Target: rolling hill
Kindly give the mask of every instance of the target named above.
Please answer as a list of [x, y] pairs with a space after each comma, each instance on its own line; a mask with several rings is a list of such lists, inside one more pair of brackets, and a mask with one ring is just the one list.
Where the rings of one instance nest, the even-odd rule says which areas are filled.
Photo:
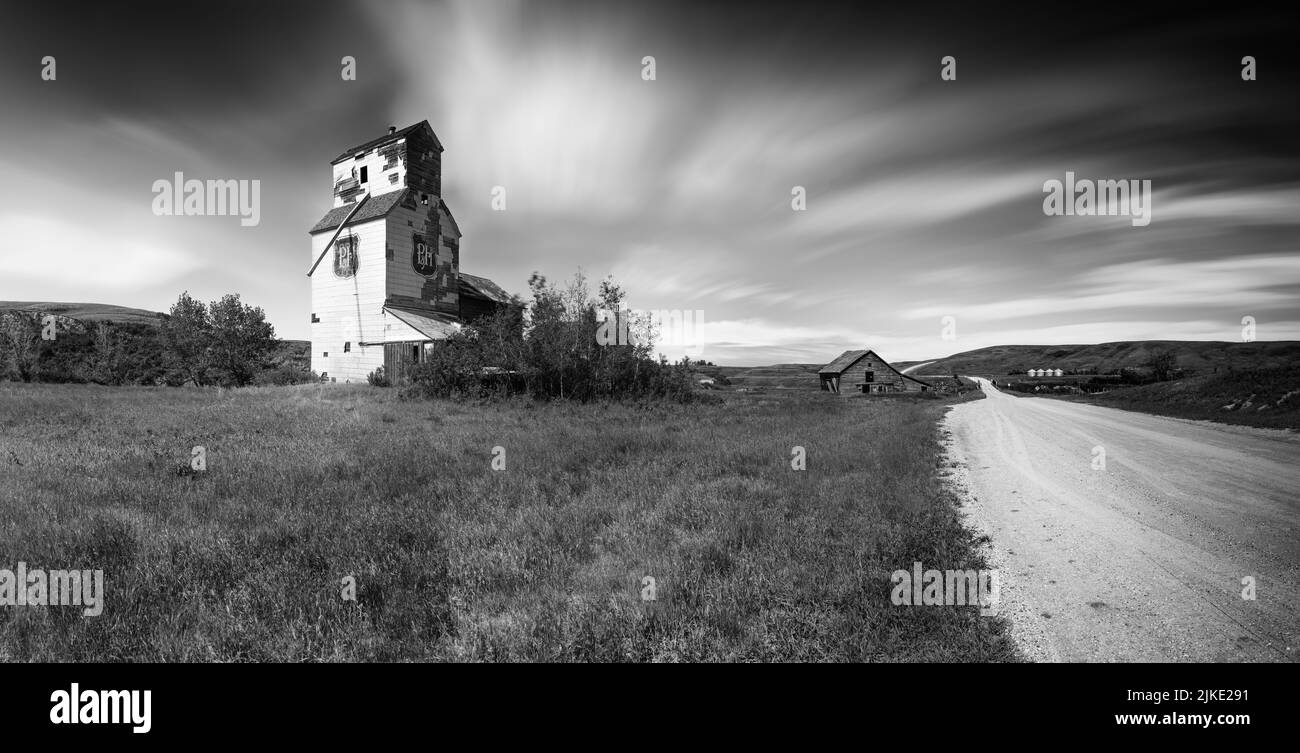
[[[981, 348], [927, 361], [896, 361], [891, 364], [901, 370], [917, 364], [923, 364], [913, 375], [922, 378], [948, 377], [955, 372], [966, 375], [999, 377], [1033, 368], [1060, 368], [1066, 371], [1089, 369], [1101, 374], [1125, 368], [1144, 367], [1157, 352], [1168, 351], [1174, 353], [1178, 367], [1187, 375], [1210, 374], [1229, 369], [1244, 370], [1286, 368], [1300, 363], [1300, 341], [1221, 342], [1215, 341], [1124, 341], [1088, 345], [1010, 345]], [[818, 390], [817, 372], [822, 364], [776, 364], [762, 367], [718, 367], [717, 371], [726, 376], [734, 387]], [[836, 355], [828, 353], [827, 362]]]
[[1221, 342], [1213, 341], [1124, 341], [1088, 345], [1013, 345], [989, 347], [960, 353], [936, 360], [920, 369], [918, 375], [951, 375], [954, 371], [964, 374], [995, 377], [1024, 371], [1033, 368], [1059, 368], [1064, 370], [1095, 369], [1096, 373], [1145, 366], [1157, 352], [1171, 351], [1177, 359], [1177, 367], [1189, 374], [1212, 373], [1217, 369], [1257, 369], [1287, 366], [1300, 362], [1300, 341]]
[[127, 307], [94, 303], [39, 302], [0, 301], [0, 310], [36, 312], [55, 315], [85, 322], [94, 322], [107, 321], [115, 323], [148, 324], [157, 325], [164, 317], [162, 313]]

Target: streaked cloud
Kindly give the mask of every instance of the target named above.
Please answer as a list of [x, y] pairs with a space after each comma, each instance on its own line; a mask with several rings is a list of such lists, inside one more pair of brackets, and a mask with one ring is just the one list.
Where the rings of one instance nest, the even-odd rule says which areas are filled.
[[[559, 282], [581, 267], [593, 281], [614, 274], [635, 308], [704, 310], [709, 359], [729, 363], [818, 362], [851, 347], [872, 347], [897, 360], [925, 360], [983, 344], [1093, 342], [1148, 338], [1231, 339], [1241, 315], [1255, 315], [1262, 339], [1296, 338], [1299, 318], [1300, 116], [1286, 107], [1290, 61], [1273, 57], [1262, 80], [1244, 85], [1216, 49], [1283, 41], [1277, 17], [1198, 8], [1173, 16], [1133, 8], [1126, 24], [1085, 14], [1064, 27], [1046, 6], [1001, 19], [962, 3], [913, 11], [827, 4], [809, 13], [761, 3], [726, 9], [693, 3], [523, 2], [517, 0], [316, 4], [289, 0], [269, 6], [204, 8], [194, 23], [166, 4], [126, 7], [81, 30], [28, 7], [14, 9], [0, 80], [10, 94], [0, 120], [7, 136], [0, 148], [0, 221], [10, 237], [0, 299], [95, 298], [107, 303], [163, 308], [184, 288], [209, 299], [231, 291], [265, 307], [283, 337], [308, 338], [307, 229], [330, 206], [329, 158], [394, 126], [428, 119], [444, 143], [444, 195], [463, 231], [462, 265], [519, 293], [534, 269]], [[262, 226], [249, 230], [211, 218], [156, 218], [148, 214], [151, 182], [179, 170], [191, 177], [262, 179]], [[1044, 217], [1042, 185], [1068, 171], [1090, 179], [1153, 180], [1153, 223], [1135, 229], [1126, 217]], [[26, 72], [39, 41], [54, 34], [68, 41], [57, 84], [43, 86]], [[958, 81], [939, 82], [939, 57], [957, 55]], [[339, 58], [358, 58], [358, 82], [339, 80]], [[958, 341], [941, 340], [939, 318], [958, 316]], [[658, 81], [641, 81], [641, 58], [656, 56]], [[491, 189], [506, 188], [508, 211], [491, 211]], [[791, 209], [792, 187], [807, 189], [807, 211]], [[156, 54], [138, 60], [120, 51], [147, 47]], [[257, 7], [258, 25], [240, 20]]]

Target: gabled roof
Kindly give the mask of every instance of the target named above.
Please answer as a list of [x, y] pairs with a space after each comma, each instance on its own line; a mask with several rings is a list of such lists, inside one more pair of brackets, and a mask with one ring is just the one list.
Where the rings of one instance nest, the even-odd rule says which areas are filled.
[[837, 374], [841, 373], [858, 360], [871, 351], [868, 350], [848, 350], [831, 362], [820, 369], [818, 374], [829, 373]]
[[869, 354], [875, 355], [890, 369], [901, 377], [926, 386], [931, 386], [928, 382], [905, 374], [895, 368], [884, 359], [870, 350], [849, 350], [819, 370], [818, 374], [841, 374], [855, 363]]
[[[349, 226], [386, 216], [394, 208], [400, 204], [408, 193], [409, 188], [377, 195], [371, 195], [367, 202], [347, 224]], [[344, 206], [333, 208], [309, 230], [309, 234], [313, 234], [333, 230], [339, 226], [353, 209], [353, 204], [345, 204]]]
[[483, 298], [501, 304], [509, 304], [511, 299], [509, 294], [489, 279], [462, 272], [460, 274], [459, 294]]
[[359, 153], [368, 151], [384, 144], [404, 138], [411, 133], [423, 127], [428, 127], [437, 147], [441, 152], [443, 147], [426, 119], [418, 123], [385, 135], [349, 149], [330, 162], [334, 164], [353, 157]]

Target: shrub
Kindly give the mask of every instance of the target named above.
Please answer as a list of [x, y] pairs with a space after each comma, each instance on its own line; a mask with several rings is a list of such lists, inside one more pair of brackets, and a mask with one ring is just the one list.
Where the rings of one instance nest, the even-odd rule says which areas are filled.
[[388, 378], [385, 373], [384, 367], [381, 365], [367, 375], [367, 382], [372, 386], [385, 387], [391, 386]]
[[217, 384], [224, 386], [243, 386], [254, 382], [259, 371], [266, 365], [275, 346], [274, 328], [265, 320], [263, 309], [241, 303], [239, 294], [229, 294], [209, 306], [193, 299], [185, 291], [160, 326], [165, 356], [172, 370], [181, 372], [198, 386]]
[[598, 340], [597, 331], [606, 326], [598, 312], [622, 312], [623, 291], [611, 281], [603, 281], [597, 298], [591, 296], [580, 272], [564, 290], [558, 290], [537, 273], [529, 280], [534, 300], [526, 306], [519, 302], [474, 322], [430, 349], [426, 362], [412, 368], [408, 395], [423, 397], [495, 397], [523, 393], [536, 397], [578, 400], [656, 398], [688, 403], [699, 396], [693, 387], [690, 360], [670, 365], [662, 356], [657, 362], [651, 358], [653, 332], [643, 334], [645, 323], [635, 322], [639, 334], [635, 342], [604, 344]]
[[309, 371], [289, 366], [282, 366], [262, 371], [255, 377], [254, 384], [261, 386], [278, 386], [304, 384], [314, 381], [314, 374]]

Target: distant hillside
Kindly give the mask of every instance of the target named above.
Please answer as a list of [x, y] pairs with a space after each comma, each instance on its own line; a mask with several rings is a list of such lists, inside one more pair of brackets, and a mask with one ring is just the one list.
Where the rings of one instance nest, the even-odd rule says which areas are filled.
[[733, 388], [807, 389], [812, 390], [820, 389], [817, 371], [824, 364], [777, 364], [777, 365], [758, 367], [719, 367], [718, 371], [729, 379]]
[[[1032, 368], [1059, 368], [1067, 372], [1089, 370], [1099, 374], [1146, 366], [1157, 352], [1168, 351], [1175, 355], [1176, 365], [1185, 375], [1210, 374], [1227, 369], [1267, 369], [1300, 365], [1300, 341], [1251, 342], [1179, 341], [1126, 341], [1086, 345], [1011, 345], [987, 347], [927, 361], [895, 361], [890, 363], [901, 370], [921, 363], [912, 375], [926, 380], [950, 376], [954, 373], [994, 377], [1023, 372]], [[757, 367], [717, 367], [717, 371], [726, 376], [734, 387], [818, 390], [817, 372], [824, 363], [812, 364], [781, 364]], [[826, 363], [839, 354], [828, 353]]]
[[0, 301], [0, 310], [37, 312], [65, 317], [85, 322], [96, 322], [105, 321], [128, 324], [158, 324], [164, 315], [158, 312], [105, 304], [88, 303]]
[[276, 349], [271, 358], [271, 362], [275, 368], [285, 367], [306, 372], [310, 370], [311, 357], [310, 352], [310, 341], [290, 340], [278, 340]]
[[989, 347], [960, 353], [936, 360], [918, 369], [918, 376], [961, 374], [997, 377], [1037, 368], [1059, 368], [1065, 371], [1093, 369], [1098, 373], [1145, 366], [1156, 352], [1168, 351], [1176, 355], [1177, 367], [1189, 374], [1215, 373], [1215, 368], [1262, 369], [1300, 364], [1300, 341], [1248, 342], [1182, 341], [1128, 341], [1087, 345], [1013, 345]]

